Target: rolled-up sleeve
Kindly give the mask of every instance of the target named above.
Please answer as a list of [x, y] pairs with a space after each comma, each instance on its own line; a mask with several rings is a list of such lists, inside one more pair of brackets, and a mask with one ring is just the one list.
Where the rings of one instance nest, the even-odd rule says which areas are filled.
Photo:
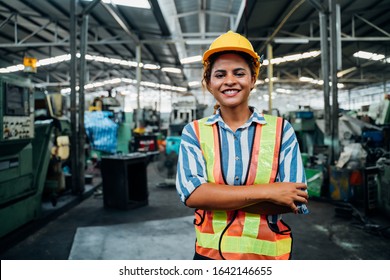
[[[307, 184], [306, 176], [300, 151], [298, 142], [293, 128], [289, 122], [285, 120], [285, 124], [283, 130], [283, 136], [280, 155], [279, 162], [279, 169], [278, 176], [275, 181], [282, 182], [292, 182], [303, 183]], [[299, 212], [304, 214], [309, 212], [306, 205], [299, 205]]]
[[279, 176], [278, 181], [283, 182], [293, 182], [306, 183], [306, 178], [305, 173], [298, 142], [293, 128], [289, 122], [285, 121], [283, 132], [283, 136], [281, 149], [279, 163]]
[[182, 132], [177, 167], [176, 184], [176, 188], [182, 202], [185, 203], [185, 202], [194, 190], [202, 184], [207, 182], [207, 177], [204, 157], [203, 157], [199, 142], [197, 138], [194, 130], [194, 126], [193, 122], [185, 126]]

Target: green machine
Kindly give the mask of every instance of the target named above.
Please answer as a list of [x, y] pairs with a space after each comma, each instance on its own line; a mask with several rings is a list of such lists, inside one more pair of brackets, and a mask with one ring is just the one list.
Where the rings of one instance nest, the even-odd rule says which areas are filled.
[[0, 125], [2, 128], [0, 134], [0, 237], [4, 236], [16, 229], [40, 216], [42, 192], [49, 162], [50, 154], [49, 145], [53, 127], [51, 119], [50, 121], [34, 122], [34, 111], [33, 88], [29, 80], [23, 79], [19, 79], [7, 76], [0, 76]]

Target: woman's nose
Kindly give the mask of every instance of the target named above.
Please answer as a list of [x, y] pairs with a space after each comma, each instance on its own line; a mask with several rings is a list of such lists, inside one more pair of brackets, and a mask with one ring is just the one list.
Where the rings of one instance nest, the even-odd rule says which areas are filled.
[[230, 85], [234, 84], [236, 81], [235, 76], [230, 74], [228, 74], [227, 76], [226, 74], [225, 83], [225, 84]]

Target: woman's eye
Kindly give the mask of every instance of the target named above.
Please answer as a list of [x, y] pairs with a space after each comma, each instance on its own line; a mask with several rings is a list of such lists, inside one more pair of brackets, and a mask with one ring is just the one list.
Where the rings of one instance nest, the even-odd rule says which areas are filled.
[[241, 72], [239, 72], [235, 74], [236, 76], [241, 77], [245, 75], [245, 73]]
[[215, 77], [218, 78], [222, 78], [225, 76], [222, 74], [216, 74]]

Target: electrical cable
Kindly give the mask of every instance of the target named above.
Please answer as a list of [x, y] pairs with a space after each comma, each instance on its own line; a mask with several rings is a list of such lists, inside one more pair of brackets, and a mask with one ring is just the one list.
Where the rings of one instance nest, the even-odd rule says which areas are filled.
[[218, 247], [219, 253], [222, 259], [225, 260], [226, 260], [223, 255], [221, 248], [222, 239], [225, 233], [232, 224], [236, 218], [237, 216], [238, 210], [235, 210], [235, 211], [231, 220], [228, 224], [224, 229], [221, 234], [219, 241]]

